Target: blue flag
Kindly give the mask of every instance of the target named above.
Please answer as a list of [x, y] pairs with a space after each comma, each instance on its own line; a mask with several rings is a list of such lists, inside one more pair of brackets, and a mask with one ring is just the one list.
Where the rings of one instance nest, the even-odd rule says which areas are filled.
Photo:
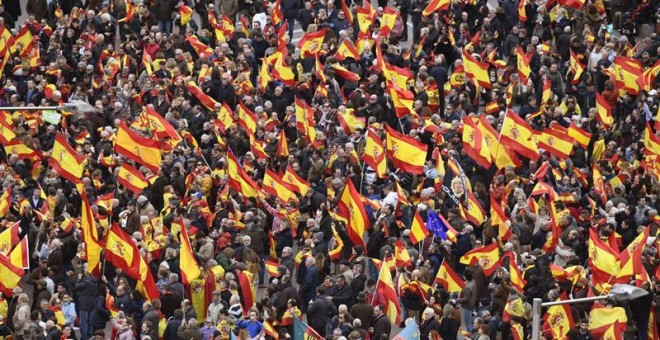
[[426, 225], [427, 229], [431, 232], [437, 237], [441, 238], [443, 240], [447, 240], [448, 238], [447, 234], [448, 228], [439, 217], [433, 210], [429, 210], [428, 217]]
[[414, 320], [411, 320], [409, 324], [398, 334], [391, 340], [413, 340], [420, 339], [421, 336], [420, 331], [418, 326]]

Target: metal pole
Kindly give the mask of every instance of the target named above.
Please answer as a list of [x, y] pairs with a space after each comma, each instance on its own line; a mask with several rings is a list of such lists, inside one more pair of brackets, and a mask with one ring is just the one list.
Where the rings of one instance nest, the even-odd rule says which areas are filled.
[[549, 307], [559, 305], [569, 304], [573, 304], [603, 300], [612, 299], [616, 294], [608, 294], [599, 296], [583, 298], [567, 300], [562, 300], [543, 303], [541, 299], [537, 298], [533, 299], [533, 304], [532, 311], [533, 315], [532, 336], [532, 340], [540, 340], [540, 330], [541, 308]]
[[542, 300], [539, 298], [534, 298], [533, 301], [532, 312], [533, 316], [532, 335], [532, 340], [539, 340], [540, 338], [540, 326], [541, 310]]
[[31, 107], [27, 106], [23, 107], [17, 106], [19, 107], [0, 107], [0, 111], [30, 111], [51, 110], [64, 110], [68, 108], [65, 106], [33, 106]]

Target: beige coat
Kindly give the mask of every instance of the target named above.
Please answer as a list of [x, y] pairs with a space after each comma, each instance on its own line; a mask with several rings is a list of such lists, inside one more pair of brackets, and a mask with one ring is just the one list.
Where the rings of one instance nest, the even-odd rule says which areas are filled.
[[21, 303], [17, 308], [15, 313], [13, 317], [14, 333], [16, 335], [23, 335], [25, 331], [29, 329], [30, 323], [30, 306], [26, 303]]

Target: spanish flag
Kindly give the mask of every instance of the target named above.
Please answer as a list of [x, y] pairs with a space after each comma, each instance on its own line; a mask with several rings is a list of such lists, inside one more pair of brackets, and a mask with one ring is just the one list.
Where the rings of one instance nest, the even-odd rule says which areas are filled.
[[412, 259], [402, 240], [400, 239], [396, 241], [394, 249], [394, 255], [395, 263], [396, 267], [407, 267], [413, 265]]
[[130, 23], [138, 12], [138, 6], [134, 5], [132, 1], [133, 0], [125, 0], [125, 5], [126, 15], [127, 16], [117, 21], [122, 23], [125, 22]]
[[265, 269], [270, 277], [277, 277], [279, 276], [278, 269], [280, 265], [279, 263], [267, 260], [264, 260]]
[[442, 263], [439, 268], [436, 276], [434, 280], [433, 284], [440, 284], [450, 293], [457, 293], [462, 291], [465, 286], [465, 282], [461, 279], [449, 265], [444, 259]]
[[380, 178], [385, 178], [387, 171], [387, 161], [385, 157], [384, 144], [382, 140], [378, 136], [376, 132], [369, 128], [366, 135], [366, 142], [362, 158], [365, 163], [370, 167], [376, 171], [376, 175]]
[[400, 88], [394, 83], [388, 83], [388, 88], [394, 107], [397, 118], [402, 118], [409, 114], [415, 114], [414, 107], [413, 107], [415, 99], [414, 95], [411, 91], [404, 88]]
[[637, 81], [643, 76], [643, 69], [639, 61], [631, 58], [616, 56], [614, 59], [612, 66], [616, 87], [632, 95], [636, 95], [639, 93], [640, 87]]
[[500, 141], [510, 146], [513, 150], [526, 157], [533, 160], [538, 160], [539, 156], [537, 146], [532, 140], [533, 132], [528, 123], [511, 110], [508, 109], [502, 127]]
[[237, 122], [244, 130], [248, 135], [253, 135], [256, 131], [258, 123], [258, 119], [255, 114], [249, 109], [241, 102], [239, 105], [237, 112]]
[[243, 194], [244, 197], [259, 197], [259, 192], [257, 184], [254, 181], [247, 173], [243, 167], [237, 161], [231, 149], [227, 152], [227, 173], [229, 177], [229, 184], [235, 190]]
[[403, 170], [412, 174], [422, 174], [424, 171], [424, 165], [426, 158], [428, 146], [418, 141], [412, 137], [404, 135], [391, 128], [389, 125], [386, 125], [386, 142], [387, 154], [393, 162], [395, 167]]
[[477, 60], [470, 54], [464, 50], [463, 53], [464, 70], [468, 78], [472, 80], [477, 87], [483, 87], [489, 89], [493, 86], [491, 86], [490, 77], [488, 71], [488, 64], [481, 62]]
[[143, 165], [147, 167], [152, 171], [157, 172], [161, 164], [162, 156], [159, 143], [157, 141], [144, 137], [138, 135], [130, 130], [124, 121], [122, 121], [119, 126], [116, 137], [114, 147], [115, 152]]
[[374, 14], [375, 12], [368, 1], [363, 1], [367, 7], [356, 6], [356, 10], [357, 20], [359, 28], [359, 31], [364, 33], [368, 32], [373, 22]]
[[561, 160], [567, 159], [571, 155], [573, 146], [573, 139], [566, 134], [553, 129], [545, 129], [536, 134], [537, 144], [556, 157]]
[[580, 78], [583, 73], [585, 68], [580, 62], [578, 58], [575, 54], [571, 48], [570, 55], [570, 68], [573, 74], [573, 78], [571, 82], [573, 84], [578, 84]]
[[273, 68], [271, 72], [273, 77], [279, 80], [287, 86], [293, 86], [295, 83], [295, 75], [289, 65], [284, 64], [284, 58], [282, 53], [275, 61]]
[[397, 67], [386, 62], [382, 62], [382, 66], [381, 70], [383, 73], [383, 75], [386, 79], [386, 84], [388, 87], [394, 84], [400, 89], [406, 89], [408, 82], [414, 76], [410, 70], [411, 69]]
[[312, 109], [305, 101], [300, 99], [296, 97], [294, 107], [295, 107], [296, 123], [297, 129], [302, 131], [305, 136], [306, 141], [309, 143], [313, 143], [316, 138], [316, 129], [314, 119], [314, 113]]
[[268, 63], [266, 58], [262, 58], [262, 65], [259, 72], [258, 89], [263, 93], [265, 93], [268, 87], [268, 84], [273, 80], [270, 74]]
[[526, 0], [520, 0], [518, 3], [518, 20], [521, 22], [526, 22], [528, 18], [527, 17], [526, 10], [525, 5], [526, 7]]
[[378, 295], [384, 298], [386, 302], [383, 311], [387, 316], [392, 324], [399, 324], [400, 320], [401, 308], [399, 302], [399, 298], [396, 291], [389, 268], [386, 266], [381, 266], [380, 272], [378, 280], [376, 284], [376, 290]]
[[500, 258], [498, 244], [496, 243], [492, 243], [488, 245], [478, 248], [473, 249], [464, 255], [460, 259], [460, 263], [467, 265], [473, 266], [478, 263], [483, 268], [485, 276], [490, 276], [499, 266], [499, 262]]
[[[566, 339], [569, 331], [573, 329], [575, 326], [571, 310], [568, 304], [558, 305], [549, 307], [546, 313], [543, 317], [543, 321], [542, 332], [550, 331], [554, 339]], [[567, 298], [563, 292], [562, 295], [556, 301], [566, 300]]]
[[298, 199], [294, 193], [286, 183], [275, 173], [269, 169], [266, 169], [265, 174], [263, 180], [262, 189], [273, 196], [277, 197], [281, 202], [286, 203], [290, 201], [298, 201]]
[[647, 69], [643, 72], [642, 77], [638, 78], [637, 82], [640, 88], [641, 89], [649, 93], [652, 89], [652, 85], [657, 76], [660, 71], [660, 60], [658, 60], [653, 66]]
[[289, 150], [288, 143], [284, 130], [281, 130], [278, 134], [278, 147], [275, 153], [276, 157], [288, 157], [289, 155]]
[[323, 29], [315, 32], [306, 33], [300, 40], [298, 44], [298, 48], [300, 49], [301, 57], [313, 57], [317, 55], [321, 50], [327, 29]]
[[125, 162], [124, 162], [119, 169], [117, 177], [118, 183], [126, 188], [136, 194], [140, 194], [149, 184], [149, 183], [139, 170]]
[[[593, 227], [589, 231], [590, 235], [588, 247], [589, 260], [589, 264], [592, 270], [596, 270], [602, 273], [609, 275], [616, 276], [620, 269], [620, 261], [614, 250], [600, 239]], [[605, 283], [604, 281], [599, 283]]]
[[179, 267], [180, 265], [182, 283], [185, 285], [189, 285], [192, 281], [198, 278], [202, 274], [200, 267], [195, 258], [195, 255], [190, 243], [190, 242], [186, 228], [181, 228], [181, 232], [180, 237], [181, 241], [180, 248], [180, 260]]
[[660, 137], [656, 136], [651, 130], [650, 126], [647, 121], [646, 127], [643, 133], [643, 142], [646, 149], [653, 154], [660, 155]]
[[86, 259], [88, 265], [87, 270], [90, 274], [98, 272], [100, 269], [100, 257], [102, 249], [103, 249], [99, 239], [98, 232], [91, 207], [86, 194], [84, 190], [78, 190], [81, 195], [81, 227], [85, 248]]
[[448, 10], [451, 3], [451, 1], [447, 0], [432, 0], [424, 9], [421, 14], [425, 17], [427, 17], [436, 11], [443, 10]]
[[25, 269], [29, 269], [29, 252], [28, 239], [25, 235], [18, 244], [14, 248], [9, 255], [10, 262], [15, 266], [19, 268]]
[[332, 69], [333, 68], [336, 75], [342, 78], [346, 81], [352, 82], [356, 82], [360, 80], [360, 75], [357, 74], [350, 71], [344, 67], [337, 63], [331, 65]]
[[510, 223], [510, 219], [506, 216], [501, 207], [500, 204], [491, 192], [490, 199], [491, 227], [498, 227], [498, 237], [504, 241], [508, 240], [511, 236], [511, 231], [508, 222]]
[[628, 320], [624, 308], [620, 307], [605, 307], [599, 304], [594, 304], [590, 313], [589, 314], [589, 330], [595, 337], [605, 339], [623, 339], [623, 335], [626, 329]]
[[236, 275], [238, 280], [239, 286], [241, 292], [240, 296], [241, 296], [242, 307], [244, 316], [247, 316], [249, 311], [255, 303], [257, 295], [253, 285], [253, 275], [248, 271], [244, 271], [236, 270]]
[[574, 123], [571, 123], [568, 129], [568, 136], [572, 138], [576, 141], [584, 148], [586, 149], [591, 139], [592, 135], [592, 134], [585, 131], [576, 126]]
[[171, 143], [175, 145], [182, 141], [182, 138], [174, 127], [157, 112], [154, 109], [152, 105], [146, 105], [141, 114], [145, 116], [143, 117], [149, 122], [153, 135], [159, 138], [171, 138]]
[[462, 135], [463, 149], [469, 157], [473, 159], [479, 165], [487, 169], [491, 167], [491, 153], [481, 131], [471, 117], [463, 117], [463, 131]]
[[426, 224], [417, 210], [414, 215], [414, 216], [410, 230], [410, 238], [413, 244], [417, 244], [424, 239], [430, 235], [430, 233], [426, 227]]
[[195, 82], [190, 81], [185, 84], [187, 90], [197, 98], [203, 106], [209, 110], [215, 111], [217, 103], [212, 97], [207, 95], [199, 88]]
[[303, 196], [305, 196], [307, 192], [311, 186], [307, 181], [300, 177], [290, 165], [288, 165], [284, 175], [281, 180], [286, 184], [293, 190]]
[[110, 229], [106, 240], [105, 255], [105, 259], [124, 272], [131, 278], [139, 278], [140, 262], [139, 264], [140, 255], [131, 237], [119, 225], [115, 224]]
[[11, 119], [10, 118], [7, 114], [4, 119], [0, 119], [0, 143], [5, 144], [12, 140], [16, 139], [16, 135], [13, 131], [13, 127], [10, 121], [7, 121]]
[[[513, 287], [521, 294], [523, 294], [524, 288], [527, 283], [527, 281], [523, 279], [522, 275], [516, 262], [515, 256], [510, 252], [505, 253], [501, 259], [502, 263], [505, 258], [508, 258], [508, 271], [510, 275], [510, 280]], [[501, 264], [504, 265], [504, 263]]]
[[516, 50], [516, 57], [518, 74], [520, 79], [522, 83], [526, 84], [527, 83], [531, 73], [530, 62], [529, 58], [525, 54], [521, 47], [517, 45]]
[[217, 112], [217, 117], [214, 124], [220, 128], [223, 133], [227, 128], [233, 124], [233, 112], [229, 105], [225, 101]]
[[184, 4], [182, 1], [179, 5], [179, 12], [181, 25], [184, 26], [191, 20], [192, 16], [192, 9]]
[[477, 226], [481, 225], [486, 219], [484, 210], [472, 192], [468, 190], [467, 193], [467, 199], [465, 203], [461, 202], [459, 209], [460, 213], [463, 218]]
[[284, 18], [284, 14], [281, 8], [281, 0], [276, 0], [274, 4], [273, 10], [272, 13], [272, 19], [273, 25], [279, 25], [282, 21]]
[[364, 246], [364, 241], [363, 237], [364, 233], [369, 227], [369, 219], [364, 206], [361, 201], [361, 196], [354, 186], [352, 181], [349, 180], [344, 187], [337, 206], [338, 214], [347, 220], [347, 229], [349, 237], [354, 246], [360, 245]]
[[[12, 188], [10, 185], [0, 197], [0, 218], [4, 217], [9, 211], [10, 208], [12, 203]], [[1, 238], [1, 234], [0, 234], [0, 240]], [[2, 246], [1, 242], [0, 246]]]
[[30, 148], [19, 140], [15, 139], [3, 144], [5, 151], [8, 155], [16, 155], [20, 159], [30, 159], [36, 157], [41, 157], [41, 152], [34, 150]]
[[600, 123], [606, 128], [612, 127], [614, 120], [612, 114], [612, 108], [602, 96], [602, 95], [596, 92], [596, 100], [597, 118]]
[[348, 39], [344, 39], [338, 49], [335, 55], [335, 60], [339, 61], [343, 61], [348, 57], [350, 57], [357, 61], [360, 59], [360, 55], [357, 50], [353, 43]]
[[[324, 66], [321, 63], [318, 54], [315, 59], [315, 65], [314, 70], [315, 68], [315, 74], [317, 78], [321, 83], [325, 83], [327, 80], [324, 70]], [[324, 86], [320, 83], [318, 88], [320, 88]]]
[[18, 235], [19, 233], [20, 223], [16, 222], [3, 231], [0, 235], [0, 255], [9, 256], [11, 251], [20, 241]]
[[616, 281], [622, 283], [627, 283], [634, 279], [641, 285], [645, 278], [648, 278], [648, 274], [642, 263], [642, 252], [646, 244], [650, 232], [650, 228], [646, 228], [643, 232], [638, 235], [621, 253], [619, 257], [620, 261], [620, 269], [616, 276]]
[[62, 177], [74, 183], [79, 182], [83, 174], [83, 165], [85, 158], [78, 155], [77, 153], [69, 144], [66, 137], [62, 134], [58, 133], [55, 138], [55, 142], [49, 160], [49, 165]]
[[484, 140], [490, 152], [491, 158], [499, 170], [511, 166], [515, 167], [523, 165], [521, 162], [513, 151], [507, 146], [499, 141], [498, 140], [498, 133], [490, 123], [486, 119], [484, 115], [480, 115], [477, 127], [481, 132], [484, 138]]
[[388, 6], [386, 6], [383, 11], [383, 13], [380, 18], [380, 36], [385, 37], [389, 35], [394, 27], [396, 19], [400, 16], [395, 10]]
[[215, 52], [211, 48], [203, 43], [194, 35], [189, 35], [191, 36], [186, 37], [185, 41], [188, 42], [200, 59], [208, 59]]
[[332, 229], [335, 245], [333, 249], [328, 252], [329, 257], [331, 261], [339, 260], [341, 257], [342, 252], [344, 247], [344, 243], [343, 241], [337, 232], [335, 227], [336, 226], [332, 225]]
[[140, 276], [136, 279], [138, 282], [136, 286], [136, 290], [137, 290], [144, 296], [146, 301], [152, 301], [160, 297], [159, 291], [156, 285], [152, 274], [146, 262], [143, 257], [139, 257], [139, 263], [140, 265], [139, 270]]
[[11, 263], [9, 259], [5, 256], [0, 255], [0, 276], [3, 278], [0, 282], [0, 291], [7, 296], [12, 296], [12, 290], [19, 285], [20, 280], [25, 273], [25, 271]]

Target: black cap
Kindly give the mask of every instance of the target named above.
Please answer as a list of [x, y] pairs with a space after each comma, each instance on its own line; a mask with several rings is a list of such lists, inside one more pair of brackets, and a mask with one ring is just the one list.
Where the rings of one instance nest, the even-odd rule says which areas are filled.
[[135, 199], [131, 199], [128, 203], [128, 206], [135, 206], [137, 205], [137, 201]]

